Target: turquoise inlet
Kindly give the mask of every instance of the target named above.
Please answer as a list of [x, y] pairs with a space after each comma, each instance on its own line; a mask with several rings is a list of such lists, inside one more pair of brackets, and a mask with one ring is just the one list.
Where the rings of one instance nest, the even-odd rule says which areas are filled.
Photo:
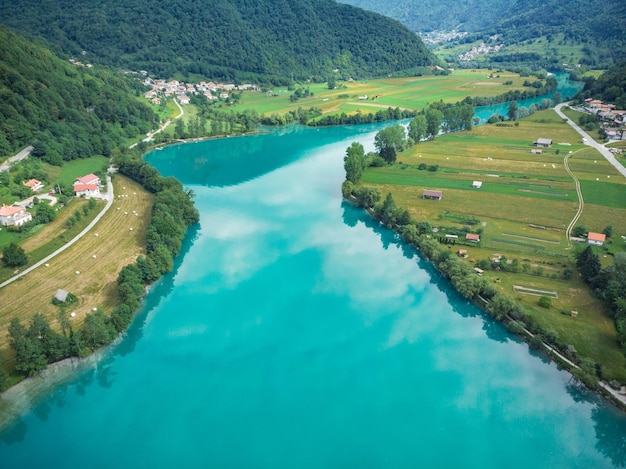
[[[194, 191], [202, 222], [190, 231], [174, 271], [153, 287], [127, 335], [89, 364], [42, 391], [30, 390], [23, 399], [39, 397], [0, 434], [0, 468], [139, 468], [587, 468], [623, 467], [626, 463], [626, 416], [576, 385], [569, 374], [544, 358], [458, 295], [418, 253], [365, 214], [342, 201], [343, 157], [350, 142], [359, 141], [370, 151], [379, 125], [314, 129], [297, 127], [260, 135], [228, 138], [175, 146], [150, 153], [146, 158], [165, 175], [173, 175]], [[5, 411], [20, 404], [1, 402]]]

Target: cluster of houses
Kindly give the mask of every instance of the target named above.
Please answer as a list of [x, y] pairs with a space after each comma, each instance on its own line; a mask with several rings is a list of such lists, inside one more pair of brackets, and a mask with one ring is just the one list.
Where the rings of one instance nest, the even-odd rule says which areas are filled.
[[497, 44], [493, 46], [489, 46], [482, 42], [479, 46], [474, 46], [469, 50], [459, 55], [458, 58], [461, 61], [469, 61], [473, 60], [482, 54], [486, 54], [498, 52], [505, 44]]
[[[28, 199], [26, 200], [17, 202], [9, 206], [3, 204], [0, 208], [0, 226], [12, 226], [19, 227], [32, 220], [32, 215], [26, 209], [32, 207], [32, 202]], [[77, 178], [73, 185], [74, 196], [88, 198], [97, 197], [101, 197], [100, 190], [101, 182], [99, 177], [93, 174], [88, 175]], [[43, 188], [43, 184], [36, 179], [32, 179], [23, 183], [24, 186], [30, 187], [33, 192], [38, 192]]]
[[609, 140], [626, 140], [626, 110], [617, 110], [613, 104], [605, 104], [600, 100], [589, 98], [587, 98], [584, 103], [584, 108], [590, 113], [596, 115], [605, 131], [606, 135]]
[[162, 98], [175, 97], [181, 105], [189, 104], [191, 95], [204, 95], [208, 100], [229, 99], [229, 93], [234, 91], [253, 90], [257, 91], [260, 89], [256, 85], [248, 84], [239, 85], [208, 82], [201, 82], [197, 84], [180, 82], [176, 80], [166, 81], [161, 79], [157, 80], [146, 77], [143, 83], [152, 88], [144, 94], [144, 97], [150, 100], [154, 104], [160, 104]]

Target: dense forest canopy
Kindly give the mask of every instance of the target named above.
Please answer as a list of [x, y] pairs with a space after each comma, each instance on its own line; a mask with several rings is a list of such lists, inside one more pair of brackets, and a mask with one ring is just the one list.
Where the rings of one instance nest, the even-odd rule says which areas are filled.
[[578, 96], [584, 99], [590, 97], [602, 100], [603, 102], [616, 104], [617, 109], [623, 110], [626, 109], [626, 60], [625, 60], [603, 73], [597, 80], [590, 80]]
[[0, 21], [15, 29], [44, 37], [65, 54], [80, 56], [84, 50], [88, 61], [146, 71], [167, 78], [179, 73], [200, 75], [209, 78], [243, 82], [264, 80], [326, 78], [337, 68], [342, 77], [383, 76], [412, 70], [433, 64], [437, 61], [416, 35], [398, 22], [380, 15], [329, 0], [171, 0], [164, 2], [153, 0], [76, 0], [69, 5], [55, 0], [4, 0], [0, 5]]
[[468, 0], [461, 2], [454, 0], [399, 0], [391, 2], [387, 0], [339, 0], [341, 2], [376, 12], [400, 21], [412, 30], [420, 32], [428, 32], [434, 30], [450, 31], [454, 30], [465, 31], [476, 31], [493, 26], [514, 4], [516, 0], [501, 0], [496, 2], [485, 0]]
[[65, 160], [88, 157], [97, 154], [108, 156], [113, 149], [129, 137], [151, 130], [156, 116], [146, 105], [135, 98], [142, 86], [140, 82], [118, 73], [96, 67], [90, 68], [72, 64], [59, 58], [43, 45], [29, 40], [0, 26], [0, 157], [12, 154], [30, 144], [35, 144], [33, 155], [54, 164], [60, 164]]

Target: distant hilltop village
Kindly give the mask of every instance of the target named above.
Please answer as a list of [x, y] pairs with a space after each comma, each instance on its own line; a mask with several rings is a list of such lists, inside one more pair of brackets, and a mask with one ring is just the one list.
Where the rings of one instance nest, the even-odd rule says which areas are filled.
[[[146, 77], [143, 83], [152, 88], [144, 94], [145, 98], [150, 99], [153, 104], [160, 104], [161, 97], [175, 97], [181, 105], [189, 104], [191, 95], [203, 94], [208, 100], [229, 99], [229, 92], [235, 91], [252, 90], [258, 91], [260, 89], [256, 85], [248, 84], [239, 85], [209, 82], [201, 82], [197, 84], [180, 82], [176, 80], [167, 81], [161, 79], [156, 80]], [[145, 76], [146, 72], [139, 72]]]

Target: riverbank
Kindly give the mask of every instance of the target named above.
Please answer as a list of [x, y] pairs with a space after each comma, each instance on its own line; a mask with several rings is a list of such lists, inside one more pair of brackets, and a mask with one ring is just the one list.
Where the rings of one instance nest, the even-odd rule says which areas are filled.
[[[402, 229], [409, 225], [387, 224], [386, 227], [397, 233], [407, 243], [419, 251], [422, 258], [430, 262], [433, 266], [450, 284], [460, 295], [469, 300], [492, 318], [502, 323], [508, 330], [524, 340], [532, 348], [537, 350], [557, 364], [568, 371], [577, 382], [591, 390], [622, 411], [626, 413], [626, 386], [622, 386], [619, 391], [615, 390], [604, 380], [591, 379], [588, 371], [583, 369], [563, 354], [554, 346], [544, 341], [539, 330], [532, 332], [522, 323], [524, 311], [517, 309], [511, 309], [506, 303], [507, 295], [486, 299], [478, 293], [473, 296], [468, 295], [468, 291], [462, 291], [452, 278], [449, 271], [443, 268], [442, 262], [436, 261], [441, 253], [434, 248], [430, 255], [424, 253], [420, 246], [421, 235], [409, 241], [412, 235]], [[355, 207], [364, 208], [365, 212], [375, 220], [381, 223], [373, 207], [362, 207], [357, 198], [350, 194], [345, 200]], [[474, 272], [469, 271], [468, 275], [473, 276]], [[449, 260], [451, 256], [442, 256]], [[455, 258], [456, 262], [462, 262]]]
[[27, 413], [54, 389], [75, 378], [76, 374], [97, 366], [109, 351], [113, 347], [122, 339], [122, 334], [113, 343], [96, 351], [92, 354], [84, 358], [72, 357], [50, 364], [37, 375], [23, 379], [0, 394], [0, 432]]

